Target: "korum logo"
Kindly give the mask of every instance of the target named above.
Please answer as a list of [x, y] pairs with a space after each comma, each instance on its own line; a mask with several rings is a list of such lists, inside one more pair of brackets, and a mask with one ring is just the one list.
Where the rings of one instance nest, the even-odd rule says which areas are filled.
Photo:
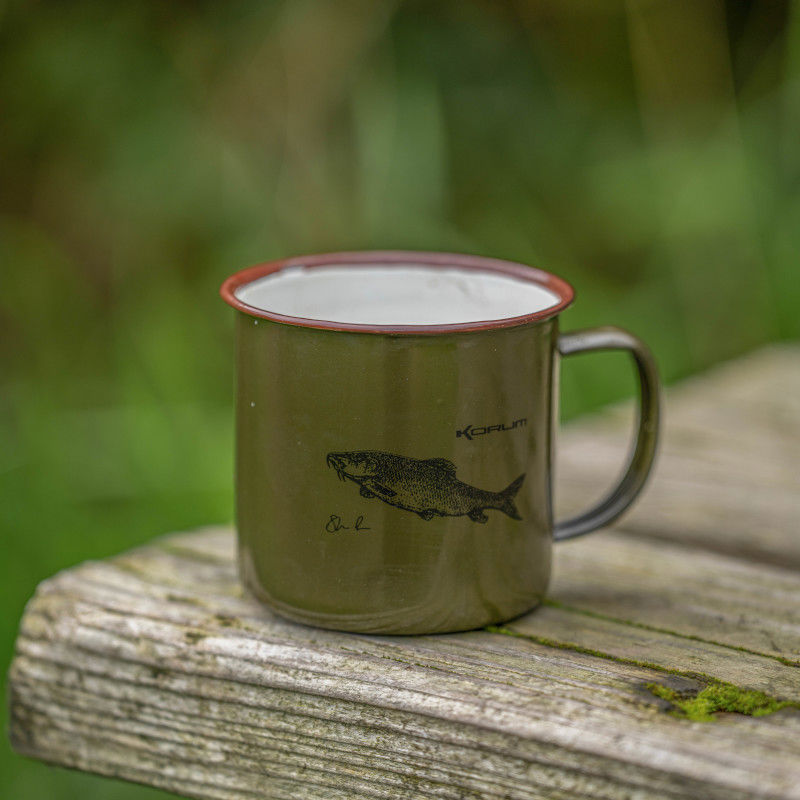
[[526, 418], [522, 418], [513, 421], [510, 425], [502, 424], [476, 427], [468, 424], [465, 428], [456, 431], [456, 438], [464, 437], [468, 440], [472, 440], [475, 437], [499, 431], [507, 431], [524, 426], [528, 423]]

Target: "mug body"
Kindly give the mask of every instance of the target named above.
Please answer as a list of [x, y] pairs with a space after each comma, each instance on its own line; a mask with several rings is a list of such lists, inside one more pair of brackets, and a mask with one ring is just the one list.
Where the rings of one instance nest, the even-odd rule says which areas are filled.
[[248, 591], [282, 615], [315, 626], [366, 633], [417, 634], [471, 629], [513, 618], [540, 603], [550, 576], [552, 532], [551, 486], [555, 393], [557, 314], [519, 324], [424, 332], [346, 329], [284, 323], [239, 309], [236, 316], [236, 506], [241, 575]]

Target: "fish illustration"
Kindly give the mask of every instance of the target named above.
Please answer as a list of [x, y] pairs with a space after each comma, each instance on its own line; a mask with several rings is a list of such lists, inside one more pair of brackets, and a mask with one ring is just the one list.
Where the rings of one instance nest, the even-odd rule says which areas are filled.
[[352, 452], [332, 452], [327, 454], [327, 465], [335, 470], [340, 480], [350, 480], [360, 485], [360, 494], [366, 498], [379, 498], [389, 505], [418, 514], [425, 521], [437, 516], [468, 516], [473, 522], [486, 523], [488, 519], [485, 510], [496, 509], [516, 520], [521, 520], [514, 499], [525, 477], [524, 472], [500, 492], [482, 490], [458, 480], [454, 463], [446, 458], [419, 459], [378, 451], [356, 451]]

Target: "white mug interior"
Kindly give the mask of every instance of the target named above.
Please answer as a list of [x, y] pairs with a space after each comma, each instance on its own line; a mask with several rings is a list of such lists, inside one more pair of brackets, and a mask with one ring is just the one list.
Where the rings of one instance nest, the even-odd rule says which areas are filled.
[[510, 319], [540, 312], [557, 305], [561, 297], [537, 282], [487, 270], [427, 266], [416, 264], [360, 264], [308, 267], [297, 265], [282, 269], [238, 287], [234, 293], [238, 300], [255, 309], [285, 316], [325, 322], [387, 326], [448, 325]]

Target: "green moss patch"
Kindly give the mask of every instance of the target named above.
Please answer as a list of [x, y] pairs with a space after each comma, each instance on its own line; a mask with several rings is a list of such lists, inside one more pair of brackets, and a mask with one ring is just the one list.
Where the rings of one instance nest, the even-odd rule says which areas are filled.
[[755, 717], [767, 715], [789, 706], [797, 707], [797, 704], [787, 701], [781, 701], [762, 692], [741, 688], [729, 683], [715, 681], [695, 693], [683, 693], [656, 683], [647, 683], [647, 688], [656, 696], [672, 704], [672, 713], [679, 717], [695, 721], [713, 721], [717, 712], [735, 713]]

